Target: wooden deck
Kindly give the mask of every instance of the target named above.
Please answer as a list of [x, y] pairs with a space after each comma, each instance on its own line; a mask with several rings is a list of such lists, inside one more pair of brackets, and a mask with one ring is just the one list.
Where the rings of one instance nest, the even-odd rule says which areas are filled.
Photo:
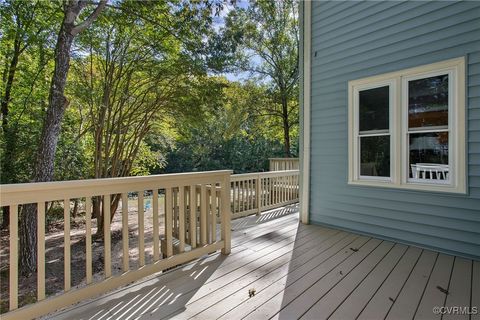
[[[233, 221], [232, 253], [228, 256], [214, 254], [182, 267], [131, 285], [91, 301], [84, 302], [46, 318], [53, 319], [287, 319], [441, 319], [443, 315], [432, 313], [434, 307], [469, 307], [455, 313], [475, 313], [475, 307], [480, 310], [480, 262], [442, 254], [436, 252], [323, 227], [299, 224], [297, 211], [288, 208], [273, 211], [258, 217], [250, 217]], [[480, 314], [459, 316], [444, 314], [442, 319], [480, 319]]]

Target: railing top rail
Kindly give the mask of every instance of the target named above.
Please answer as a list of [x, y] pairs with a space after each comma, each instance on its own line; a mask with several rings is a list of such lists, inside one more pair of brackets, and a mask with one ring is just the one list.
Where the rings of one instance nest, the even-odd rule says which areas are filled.
[[94, 179], [63, 181], [31, 183], [0, 185], [0, 206], [31, 203], [42, 201], [49, 201], [60, 200], [64, 198], [74, 198], [127, 192], [148, 190], [150, 189], [172, 187], [180, 185], [189, 185], [193, 183], [208, 183], [215, 179], [222, 179], [231, 175], [232, 170], [220, 170], [214, 171], [179, 173], [157, 175]]
[[300, 174], [298, 169], [294, 170], [287, 170], [275, 171], [271, 171], [252, 173], [239, 174], [235, 174], [231, 176], [231, 181], [235, 181], [248, 179], [252, 179], [260, 177], [263, 178], [270, 177], [289, 176], [296, 175]]
[[300, 159], [298, 158], [269, 158], [269, 160], [280, 161], [296, 161]]

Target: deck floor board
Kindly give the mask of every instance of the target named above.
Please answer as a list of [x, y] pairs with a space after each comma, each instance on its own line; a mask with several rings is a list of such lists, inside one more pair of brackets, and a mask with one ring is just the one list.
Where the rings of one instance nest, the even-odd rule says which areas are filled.
[[430, 319], [440, 319], [442, 314], [432, 314], [433, 308], [437, 306], [444, 306], [446, 299], [446, 293], [441, 291], [441, 289], [447, 290], [454, 259], [455, 257], [443, 254], [439, 254], [437, 260], [418, 308], [414, 319], [424, 319], [428, 317]]
[[[288, 208], [278, 213], [244, 218], [232, 221], [232, 252], [228, 257], [215, 253], [165, 273], [153, 276], [107, 294], [47, 316], [48, 319], [238, 319], [383, 319], [415, 318], [420, 319], [438, 319], [442, 317], [431, 312], [434, 306], [453, 306], [480, 307], [480, 262], [444, 254], [325, 227], [298, 224], [298, 213]], [[438, 287], [447, 289], [449, 293], [445, 295]], [[249, 291], [253, 289], [256, 293], [250, 298]], [[478, 316], [472, 314], [471, 319], [478, 320]], [[449, 319], [447, 314], [442, 319]]]

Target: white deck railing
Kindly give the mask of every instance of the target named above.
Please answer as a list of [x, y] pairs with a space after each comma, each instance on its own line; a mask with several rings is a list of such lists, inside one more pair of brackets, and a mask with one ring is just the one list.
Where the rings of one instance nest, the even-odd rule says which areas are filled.
[[[9, 295], [9, 312], [0, 316], [5, 320], [34, 318], [65, 306], [100, 294], [152, 274], [197, 258], [208, 253], [221, 249], [224, 255], [230, 252], [230, 171], [219, 171], [105, 179], [2, 185], [0, 192], [0, 206], [10, 206]], [[38, 222], [37, 237], [37, 302], [18, 309], [18, 213], [24, 204], [35, 204]], [[60, 294], [46, 299], [45, 288], [45, 207], [47, 202], [62, 200], [64, 204], [64, 291]], [[86, 268], [86, 287], [71, 289], [70, 214], [70, 202], [74, 198], [84, 203], [85, 210]], [[138, 210], [138, 266], [132, 269], [129, 264], [128, 221], [128, 199], [131, 192], [137, 193], [138, 208], [144, 208], [144, 193], [152, 194], [153, 222], [153, 258], [150, 264], [145, 263], [144, 230], [144, 210]], [[104, 222], [103, 246], [104, 253], [103, 280], [95, 283], [92, 279], [92, 197], [103, 198]], [[121, 274], [112, 276], [112, 261], [110, 217], [111, 201], [115, 197], [120, 197], [122, 220], [123, 269]], [[159, 223], [159, 197], [164, 199], [164, 235], [160, 240]], [[220, 217], [220, 238], [217, 237], [217, 228], [215, 216]], [[215, 185], [216, 192], [210, 192]]]
[[274, 171], [257, 173], [237, 174], [231, 176], [231, 210], [233, 219], [248, 215], [261, 213], [263, 211], [298, 202], [299, 198], [299, 170], [286, 170], [284, 171]]
[[269, 171], [277, 171], [294, 170], [298, 170], [299, 168], [299, 158], [269, 158]]
[[[277, 171], [231, 175], [231, 171], [219, 171], [118, 178], [2, 185], [0, 191], [0, 207], [10, 206], [9, 287], [9, 312], [2, 315], [2, 319], [24, 319], [36, 317], [85, 299], [90, 298], [155, 273], [197, 258], [205, 254], [221, 249], [224, 254], [230, 253], [230, 220], [297, 202], [299, 198], [299, 170]], [[18, 272], [19, 250], [18, 241], [19, 223], [18, 214], [26, 204], [33, 204], [37, 215], [37, 302], [19, 308], [18, 289]], [[46, 204], [53, 201], [63, 202], [64, 280], [63, 291], [47, 299], [45, 267], [47, 263], [45, 245]], [[80, 202], [85, 210], [85, 284], [72, 289], [71, 252], [70, 201]], [[99, 279], [99, 273], [93, 274], [92, 225], [92, 202], [102, 199], [104, 231], [103, 236], [103, 278]], [[110, 206], [117, 199], [121, 214], [121, 251], [122, 269], [120, 273], [112, 276], [112, 236], [110, 214], [117, 206]], [[153, 258], [145, 261], [145, 209], [151, 205], [152, 212]], [[138, 263], [132, 268], [129, 249], [129, 230], [137, 230], [138, 254]], [[137, 202], [138, 214], [135, 225], [129, 225], [129, 200]]]

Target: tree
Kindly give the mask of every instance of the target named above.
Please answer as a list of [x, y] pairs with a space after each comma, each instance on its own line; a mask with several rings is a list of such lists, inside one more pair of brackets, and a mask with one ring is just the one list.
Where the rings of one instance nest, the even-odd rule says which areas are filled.
[[[89, 54], [75, 59], [74, 68], [75, 83], [71, 92], [74, 97], [73, 103], [77, 105], [80, 113], [85, 113], [88, 125], [87, 135], [92, 141], [92, 156], [94, 160], [91, 178], [106, 178], [127, 176], [145, 171], [138, 168], [140, 158], [153, 169], [158, 153], [151, 151], [145, 141], [146, 135], [154, 133], [160, 136], [166, 134], [157, 129], [166, 119], [192, 112], [197, 106], [190, 108], [180, 104], [183, 96], [187, 95], [192, 84], [192, 79], [205, 74], [204, 59], [197, 53], [202, 51], [202, 38], [208, 29], [208, 20], [206, 14], [211, 12], [208, 7], [196, 6], [189, 3], [179, 4], [173, 8], [166, 2], [131, 2], [127, 1], [118, 4], [103, 15], [97, 24], [79, 38], [84, 52]], [[93, 212], [98, 221], [97, 236], [103, 237], [103, 209], [101, 197], [95, 197], [93, 201]], [[117, 194], [112, 197], [110, 205], [110, 221], [114, 217], [121, 195]]]
[[[68, 0], [64, 5], [64, 17], [58, 35], [55, 51], [55, 65], [50, 88], [49, 97], [49, 104], [47, 109], [34, 166], [35, 170], [33, 180], [35, 182], [51, 181], [53, 179], [55, 154], [63, 118], [66, 109], [68, 105], [68, 100], [64, 95], [65, 88], [70, 64], [71, 49], [73, 41], [78, 34], [90, 26], [106, 6], [106, 0], [100, 0], [91, 14], [80, 23], [76, 23], [81, 13], [87, 6], [88, 2], [83, 0]], [[21, 236], [20, 241], [21, 250], [20, 261], [21, 270], [24, 275], [28, 275], [36, 270], [37, 223], [35, 205], [28, 205], [23, 208], [20, 223]]]
[[210, 77], [206, 80], [200, 79], [201, 86], [192, 89], [186, 99], [191, 100], [187, 104], [193, 104], [201, 106], [202, 112], [192, 119], [177, 124], [178, 139], [167, 153], [167, 165], [164, 172], [206, 171], [205, 170], [233, 169], [235, 173], [255, 172], [268, 170], [268, 157], [277, 156], [282, 153], [282, 147], [275, 135], [275, 130], [270, 130], [264, 118], [257, 117], [254, 110], [268, 103], [264, 88], [252, 82], [248, 82], [243, 84], [232, 82], [220, 77]]
[[[0, 15], [2, 19], [1, 34], [2, 34], [0, 55], [4, 63], [3, 70], [1, 100], [2, 142], [1, 183], [5, 184], [18, 182], [18, 176], [21, 169], [16, 160], [17, 156], [17, 145], [20, 133], [19, 126], [19, 121], [28, 105], [28, 101], [33, 93], [33, 90], [49, 59], [44, 59], [49, 43], [49, 37], [56, 20], [56, 9], [52, 3], [41, 1], [34, 1], [31, 6], [27, 6], [17, 1], [7, 1], [0, 3]], [[37, 66], [32, 75], [27, 76], [29, 83], [21, 82], [26, 79], [22, 76], [30, 69], [31, 59], [36, 60], [35, 56], [39, 57]], [[8, 227], [9, 209], [3, 208], [3, 227]], [[24, 105], [19, 113], [18, 108], [12, 114], [12, 102], [15, 98], [17, 106], [22, 99]], [[19, 81], [23, 84], [15, 86], [15, 82]], [[24, 55], [29, 56], [22, 61]]]
[[228, 45], [222, 45], [228, 58], [228, 50], [234, 50], [235, 54], [228, 61], [233, 64], [237, 70], [246, 71], [258, 77], [260, 81], [266, 81], [269, 86], [271, 104], [258, 112], [258, 115], [277, 118], [279, 124], [283, 131], [284, 151], [286, 157], [291, 157], [291, 131], [294, 126], [298, 126], [298, 51], [299, 41], [298, 18], [298, 4], [296, 0], [273, 1], [269, 0], [257, 0], [252, 2], [248, 8], [232, 10], [226, 20], [226, 27], [222, 30], [223, 36], [219, 39]]

